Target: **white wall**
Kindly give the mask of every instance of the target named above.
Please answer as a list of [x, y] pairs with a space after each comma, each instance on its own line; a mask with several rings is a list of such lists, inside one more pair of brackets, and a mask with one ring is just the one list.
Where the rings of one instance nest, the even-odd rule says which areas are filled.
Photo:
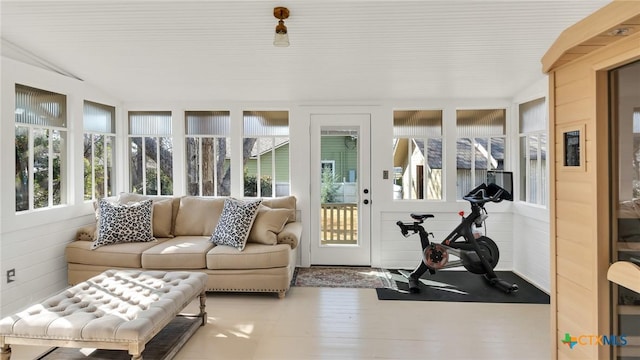
[[[550, 216], [548, 207], [528, 204], [521, 202], [515, 202], [513, 209], [513, 271], [545, 291], [550, 292]], [[513, 100], [513, 117], [514, 124], [512, 138], [517, 138], [518, 105], [526, 102], [544, 97], [548, 99], [548, 80], [546, 77], [516, 95]], [[519, 199], [520, 195], [516, 185], [523, 174], [519, 174], [519, 169], [514, 163], [514, 186], [516, 190], [514, 198]], [[514, 146], [514, 153], [519, 150], [516, 142]], [[549, 179], [547, 168], [547, 179]]]
[[[231, 138], [242, 137], [242, 110], [288, 110], [290, 114], [290, 145], [291, 177], [291, 194], [297, 197], [300, 218], [304, 221], [303, 237], [299, 249], [298, 264], [309, 266], [310, 170], [309, 128], [311, 113], [371, 113], [371, 230], [372, 266], [396, 268], [414, 268], [421, 259], [420, 241], [416, 236], [404, 239], [394, 223], [399, 220], [409, 221], [410, 212], [429, 212], [437, 216], [427, 221], [428, 230], [434, 233], [436, 241], [441, 241], [459, 222], [458, 210], [470, 211], [466, 201], [456, 201], [456, 141], [445, 141], [443, 174], [445, 201], [394, 200], [392, 178], [382, 179], [383, 170], [393, 174], [392, 133], [393, 110], [428, 109], [443, 109], [443, 138], [455, 139], [456, 109], [507, 108], [508, 134], [518, 134], [512, 123], [518, 124], [513, 110], [519, 99], [448, 99], [389, 101], [366, 101], [346, 104], [338, 102], [318, 104], [236, 102], [160, 103], [121, 103], [80, 81], [2, 58], [2, 114], [0, 159], [10, 170], [14, 162], [13, 143], [14, 130], [13, 119], [15, 82], [68, 95], [70, 130], [82, 128], [82, 102], [86, 99], [116, 106], [118, 117], [118, 137], [126, 138], [126, 115], [128, 110], [171, 110], [173, 114], [174, 150], [176, 154], [184, 153], [182, 116], [185, 110], [231, 110]], [[64, 261], [64, 247], [73, 237], [77, 228], [92, 221], [92, 208], [90, 203], [83, 201], [82, 186], [70, 188], [69, 203], [54, 210], [44, 210], [16, 215], [14, 209], [13, 171], [2, 170], [0, 177], [0, 257], [1, 293], [0, 314], [6, 314], [66, 286], [66, 265]], [[487, 234], [498, 244], [501, 254], [498, 269], [513, 269], [545, 290], [549, 288], [548, 222], [546, 209], [522, 209], [518, 203], [503, 202], [499, 204], [488, 204]], [[75, 131], [69, 142], [69, 154], [73, 154], [69, 174], [76, 184], [82, 184], [82, 131]], [[174, 158], [175, 195], [184, 195], [184, 165], [181, 156]], [[126, 190], [127, 169], [117, 172], [116, 191]], [[115, 153], [120, 164], [126, 163], [127, 143], [123, 140]], [[241, 157], [234, 157], [233, 170], [236, 179], [242, 179]], [[234, 181], [231, 188], [232, 196], [242, 196], [242, 183]], [[11, 268], [16, 268], [16, 281], [7, 285], [5, 274]], [[507, 151], [513, 155], [517, 149], [517, 141], [507, 140]], [[241, 153], [241, 142], [234, 142], [234, 153]], [[505, 166], [517, 170], [513, 158]]]
[[[0, 90], [2, 94], [0, 132], [0, 186], [0, 316], [10, 313], [65, 287], [67, 283], [66, 264], [64, 260], [64, 246], [74, 237], [77, 228], [91, 222], [93, 209], [91, 204], [83, 200], [83, 187], [72, 184], [83, 184], [83, 157], [82, 126], [83, 103], [84, 99], [117, 105], [113, 99], [95, 90], [80, 81], [38, 68], [23, 64], [3, 57], [0, 61], [2, 82]], [[67, 204], [59, 206], [54, 209], [43, 209], [15, 214], [14, 170], [15, 158], [14, 135], [15, 83], [68, 95], [67, 96], [68, 130], [77, 130], [69, 137], [67, 152], [70, 160], [67, 174]], [[15, 282], [7, 283], [6, 274], [8, 269], [16, 269]]]

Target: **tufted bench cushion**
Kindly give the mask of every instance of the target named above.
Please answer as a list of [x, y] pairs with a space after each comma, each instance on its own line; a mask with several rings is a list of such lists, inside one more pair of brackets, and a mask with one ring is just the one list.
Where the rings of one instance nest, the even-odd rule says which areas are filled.
[[66, 290], [18, 313], [0, 320], [0, 339], [5, 337], [39, 339], [118, 343], [135, 343], [143, 345], [163, 328], [196, 297], [204, 293], [207, 277], [204, 273], [127, 270], [108, 270], [103, 273]]

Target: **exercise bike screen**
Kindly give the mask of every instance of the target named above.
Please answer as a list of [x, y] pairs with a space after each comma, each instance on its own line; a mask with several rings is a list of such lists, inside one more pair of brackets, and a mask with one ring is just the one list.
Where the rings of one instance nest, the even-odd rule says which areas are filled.
[[488, 171], [487, 174], [487, 182], [486, 180], [487, 185], [492, 184], [492, 183], [497, 185], [509, 192], [509, 194], [513, 195], [513, 173], [505, 171]]

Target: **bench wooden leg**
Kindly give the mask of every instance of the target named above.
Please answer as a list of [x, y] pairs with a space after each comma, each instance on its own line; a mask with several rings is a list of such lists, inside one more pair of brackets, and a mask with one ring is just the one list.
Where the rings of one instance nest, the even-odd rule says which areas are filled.
[[280, 299], [284, 299], [285, 297], [285, 291], [281, 291], [279, 292], [278, 293], [278, 298]]
[[201, 326], [205, 326], [207, 321], [206, 310], [206, 292], [204, 291], [199, 295], [200, 305], [200, 311], [199, 315], [202, 319], [202, 322]]
[[9, 360], [11, 357], [11, 349], [9, 344], [6, 344], [2, 343], [2, 344], [0, 347], [0, 359], [3, 360]]

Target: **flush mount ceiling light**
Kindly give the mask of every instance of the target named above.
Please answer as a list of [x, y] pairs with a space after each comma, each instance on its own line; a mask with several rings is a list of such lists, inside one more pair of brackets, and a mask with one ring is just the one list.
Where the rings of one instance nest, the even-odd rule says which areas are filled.
[[287, 47], [290, 45], [287, 31], [287, 27], [284, 24], [284, 19], [287, 19], [289, 16], [289, 10], [284, 7], [274, 7], [274, 16], [279, 20], [278, 24], [275, 29], [275, 35], [273, 45], [279, 47]]
[[626, 36], [630, 34], [630, 28], [624, 27], [620, 27], [622, 28], [616, 28], [608, 32], [609, 35], [614, 36]]

